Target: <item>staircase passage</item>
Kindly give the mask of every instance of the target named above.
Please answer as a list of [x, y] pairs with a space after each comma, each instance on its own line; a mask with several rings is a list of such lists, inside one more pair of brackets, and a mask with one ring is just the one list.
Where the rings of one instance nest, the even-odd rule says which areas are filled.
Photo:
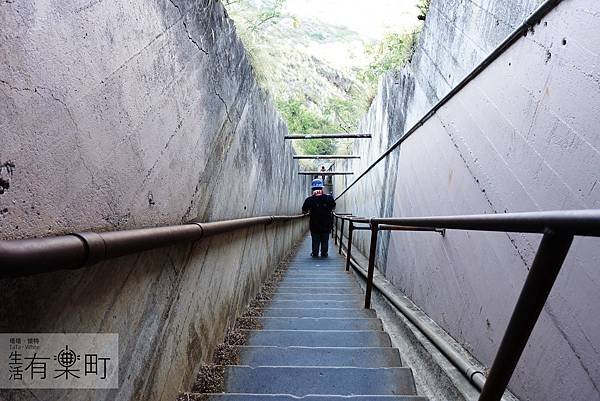
[[271, 301], [258, 319], [263, 329], [247, 331], [247, 343], [240, 348], [240, 365], [225, 367], [224, 394], [203, 394], [199, 399], [217, 401], [245, 401], [260, 400], [283, 401], [301, 399], [316, 401], [354, 400], [427, 401], [417, 395], [411, 369], [403, 367], [398, 350], [391, 347], [390, 340], [374, 310], [362, 309], [364, 295], [353, 275], [344, 271], [344, 260], [332, 251], [329, 258], [310, 258], [310, 236], [299, 249]]

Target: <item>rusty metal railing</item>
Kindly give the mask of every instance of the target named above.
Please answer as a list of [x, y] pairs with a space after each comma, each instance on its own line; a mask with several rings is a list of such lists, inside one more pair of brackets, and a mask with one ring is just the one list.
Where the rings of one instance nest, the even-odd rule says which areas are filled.
[[290, 221], [306, 217], [306, 215], [294, 215], [292, 216], [264, 216], [204, 223], [192, 223], [180, 225], [97, 233], [91, 232], [77, 233], [55, 237], [0, 241], [0, 278], [23, 276], [60, 270], [76, 269], [92, 265], [100, 261], [183, 242], [195, 241], [220, 234], [256, 226]]
[[[343, 222], [348, 219], [351, 228], [354, 223], [368, 223], [369, 227], [360, 227], [371, 231], [365, 302], [365, 308], [370, 307], [377, 246], [378, 232], [382, 230], [431, 231], [445, 235], [445, 230], [464, 230], [498, 232], [534, 233], [543, 234], [542, 239], [489, 372], [487, 380], [474, 382], [481, 390], [479, 401], [499, 401], [502, 397], [559, 273], [575, 236], [600, 237], [600, 210], [573, 210], [571, 211], [559, 211], [452, 216], [405, 218], [354, 218], [348, 215], [334, 214], [337, 237], [337, 225], [340, 220], [340, 253], [343, 234]], [[358, 228], [354, 227], [349, 230], [347, 269], [350, 263], [352, 232]]]

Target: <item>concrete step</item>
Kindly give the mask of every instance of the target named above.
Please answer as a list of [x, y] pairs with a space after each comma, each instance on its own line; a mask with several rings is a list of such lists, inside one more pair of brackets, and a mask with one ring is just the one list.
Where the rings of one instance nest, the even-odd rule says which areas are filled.
[[382, 330], [382, 324], [380, 320], [376, 318], [330, 318], [290, 317], [260, 317], [256, 319], [264, 330], [320, 330], [324, 331], [329, 330], [348, 330], [352, 331], [359, 330]]
[[300, 396], [311, 394], [328, 395], [417, 395], [411, 369], [399, 367], [387, 368], [349, 368], [327, 367], [263, 367], [229, 366], [225, 368], [225, 392], [263, 394], [286, 394]]
[[322, 275], [341, 276], [352, 277], [353, 273], [345, 271], [345, 264], [344, 267], [341, 267], [337, 270], [324, 270], [317, 268], [305, 269], [301, 271], [294, 269], [289, 269], [286, 271], [286, 275], [296, 274], [297, 275]]
[[278, 301], [274, 300], [269, 303], [267, 307], [278, 308], [337, 308], [335, 309], [350, 308], [352, 309], [357, 308], [363, 308], [364, 303], [361, 296], [361, 299], [351, 300], [338, 301], [332, 300], [316, 300], [318, 301], [302, 300], [297, 301], [291, 300], [282, 300]]
[[312, 267], [292, 268], [288, 268], [287, 272], [291, 274], [291, 273], [298, 274], [331, 274], [342, 273], [346, 274], [344, 266], [328, 267], [316, 267], [310, 266]]
[[372, 310], [361, 308], [352, 309], [344, 308], [339, 309], [335, 308], [275, 308], [271, 306], [263, 310], [263, 317], [303, 317], [326, 318], [326, 317], [333, 318], [375, 318], [376, 314], [374, 310]]
[[309, 273], [303, 274], [297, 273], [299, 274], [288, 274], [283, 277], [284, 280], [310, 281], [340, 281], [351, 282], [356, 283], [357, 282], [354, 276], [348, 275], [344, 273], [342, 274], [327, 274], [329, 275], [323, 274]]
[[255, 394], [244, 394], [225, 393], [221, 394], [190, 394], [190, 401], [202, 400], [207, 401], [278, 401], [363, 401], [427, 401], [427, 398], [416, 396], [376, 396], [372, 395], [368, 396], [343, 396], [321, 395], [309, 395], [302, 397], [287, 395]]
[[326, 277], [314, 276], [310, 276], [300, 277], [284, 277], [282, 282], [287, 282], [310, 283], [321, 283], [319, 282], [328, 283], [333, 283], [337, 282], [344, 283], [351, 283], [355, 285], [357, 284], [356, 280], [351, 277]]
[[279, 286], [275, 293], [289, 293], [312, 294], [319, 294], [323, 293], [332, 294], [363, 294], [362, 290], [358, 286], [354, 287], [301, 287]]
[[297, 293], [275, 293], [272, 298], [274, 301], [281, 300], [296, 300], [319, 301], [327, 300], [338, 301], [359, 301], [364, 298], [364, 294], [345, 294], [319, 293], [315, 294]]
[[348, 275], [353, 274], [345, 271], [345, 264], [340, 265], [334, 269], [330, 269], [329, 267], [323, 269], [319, 268], [322, 266], [307, 266], [301, 267], [303, 266], [287, 267], [286, 273], [308, 274], [312, 273], [331, 274], [341, 274]]
[[288, 267], [308, 267], [312, 266], [319, 267], [344, 266], [345, 260], [336, 258], [329, 257], [331, 258], [318, 258], [288, 263]]
[[328, 267], [326, 268], [332, 267], [345, 266], [346, 261], [342, 259], [332, 258], [325, 259], [317, 259], [300, 262], [296, 262], [288, 263], [287, 268], [290, 269], [297, 268], [301, 268]]
[[364, 330], [354, 331], [336, 331], [332, 330], [328, 331], [316, 330], [246, 330], [244, 333], [247, 339], [246, 345], [253, 346], [279, 346], [283, 347], [292, 346], [315, 347], [391, 347], [389, 335], [383, 331]]
[[358, 288], [358, 284], [356, 282], [348, 281], [337, 281], [333, 282], [319, 281], [308, 282], [301, 280], [293, 280], [291, 281], [283, 279], [279, 284], [279, 288], [286, 288], [290, 287], [297, 288], [304, 288], [323, 287], [346, 288]]
[[240, 349], [240, 364], [248, 366], [261, 366], [328, 367], [357, 367], [366, 368], [389, 367], [402, 367], [398, 350], [390, 347], [334, 347], [328, 348], [300, 347], [243, 346]]
[[338, 278], [354, 278], [350, 275], [353, 273], [347, 273], [342, 270], [339, 272], [330, 272], [315, 270], [308, 272], [289, 272], [284, 275], [284, 277], [289, 278], [312, 278], [316, 279], [323, 278], [331, 278], [329, 279]]

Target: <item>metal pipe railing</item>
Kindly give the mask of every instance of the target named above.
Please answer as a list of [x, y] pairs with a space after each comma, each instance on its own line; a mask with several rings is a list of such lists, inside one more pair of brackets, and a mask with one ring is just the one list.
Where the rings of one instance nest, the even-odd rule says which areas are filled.
[[352, 175], [355, 173], [351, 172], [344, 172], [324, 171], [301, 171], [297, 173], [299, 174], [297, 175], [316, 175], [327, 176], [346, 175]]
[[294, 154], [293, 159], [312, 159], [316, 160], [337, 159], [358, 159], [361, 157], [358, 155], [295, 155]]
[[[441, 336], [425, 321], [417, 315], [413, 309], [398, 301], [398, 298], [389, 289], [384, 286], [379, 286], [374, 279], [373, 286], [376, 289], [414, 325], [451, 361], [475, 387], [481, 391], [485, 382], [485, 377], [483, 372], [478, 367], [474, 366], [466, 359], [456, 351], [454, 347]], [[350, 260], [350, 264], [357, 272], [363, 276], [366, 282], [367, 276], [367, 272], [354, 258]]]
[[288, 221], [302, 218], [306, 215], [296, 215], [292, 216], [265, 216], [204, 223], [193, 223], [181, 225], [97, 233], [90, 232], [78, 233], [55, 237], [17, 240], [8, 240], [0, 241], [0, 278], [23, 276], [68, 269], [76, 269], [92, 265], [100, 261], [126, 255], [188, 241], [194, 241], [224, 233], [256, 226]]
[[[425, 231], [437, 232], [445, 236], [445, 229], [497, 232], [537, 233], [544, 234], [533, 263], [521, 292], [487, 378], [483, 384], [479, 401], [499, 401], [502, 397], [562, 266], [574, 236], [587, 236], [600, 237], [600, 210], [573, 210], [561, 211], [475, 215], [405, 218], [370, 218], [371, 236], [365, 298], [365, 308], [370, 308], [377, 244], [378, 232], [382, 230]], [[348, 247], [350, 256], [351, 248], [350, 241]], [[343, 218], [353, 222], [353, 218]], [[480, 384], [481, 380], [477, 379], [476, 384]], [[471, 374], [470, 381], [475, 380]]]
[[487, 214], [456, 216], [451, 216], [392, 218], [372, 218], [370, 223], [399, 225], [413, 227], [432, 227], [449, 229], [483, 231], [504, 232], [538, 233], [543, 234], [549, 228], [561, 232], [568, 232], [577, 236], [600, 236], [600, 209], [593, 210], [576, 210], [510, 213], [498, 214]]
[[341, 220], [340, 229], [340, 233], [339, 248], [338, 252], [341, 256], [342, 248], [342, 240], [344, 233], [344, 225], [345, 219], [342, 218]]
[[283, 139], [342, 139], [355, 138], [370, 139], [372, 134], [352, 133], [335, 133], [333, 134], [293, 134], [285, 135]]
[[337, 244], [337, 220], [340, 218], [345, 218], [352, 215], [348, 213], [339, 213], [333, 212], [333, 223], [332, 236], [334, 240], [334, 245]]
[[335, 200], [341, 197], [380, 162], [384, 159], [430, 119], [440, 109], [452, 98], [472, 81], [476, 77], [509, 48], [531, 28], [559, 4], [563, 0], [546, 0], [518, 27], [502, 42], [479, 64], [440, 100], [418, 121], [372, 163], [354, 180], [337, 196]]
[[371, 240], [369, 258], [368, 273], [365, 297], [365, 308], [369, 309], [371, 304], [371, 296], [373, 284], [373, 279], [375, 264], [375, 257], [378, 237], [377, 233], [380, 231], [417, 231], [436, 232], [445, 237], [445, 229], [441, 229], [428, 226], [423, 226], [421, 227], [398, 224], [380, 224], [373, 221], [377, 219], [370, 219], [371, 223]]

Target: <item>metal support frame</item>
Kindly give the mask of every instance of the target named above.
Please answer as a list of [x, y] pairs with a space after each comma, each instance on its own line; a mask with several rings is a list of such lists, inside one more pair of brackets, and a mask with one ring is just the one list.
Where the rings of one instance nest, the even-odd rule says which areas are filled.
[[371, 303], [371, 296], [373, 284], [373, 280], [375, 264], [375, 259], [377, 247], [378, 232], [379, 230], [378, 224], [371, 222], [371, 235], [368, 266], [367, 281], [365, 295], [365, 301], [364, 305], [365, 309], [370, 309]]
[[[338, 219], [341, 220], [352, 218], [352, 214], [346, 213], [335, 213], [334, 211], [333, 216], [333, 221], [332, 236], [334, 240], [334, 245], [338, 245], [338, 228], [337, 230], [338, 223]], [[341, 241], [342, 236], [340, 234], [340, 237], [339, 241]]]
[[375, 264], [377, 240], [378, 232], [381, 231], [408, 231], [437, 232], [443, 237], [445, 237], [446, 230], [433, 227], [423, 227], [387, 224], [380, 224], [372, 219], [370, 220], [371, 232], [371, 239], [369, 255], [369, 262], [367, 282], [365, 297], [365, 308], [370, 308]]
[[301, 171], [297, 173], [299, 174], [297, 175], [315, 175], [326, 176], [347, 175], [352, 175], [355, 173], [353, 172], [343, 172], [323, 171]]
[[423, 231], [429, 231], [436, 232], [442, 235], [442, 237], [445, 237], [446, 229], [431, 228], [425, 227], [419, 227], [401, 226], [382, 224], [379, 225], [379, 230], [388, 231], [412, 231], [416, 232]]
[[529, 272], [520, 294], [506, 330], [497, 352], [478, 401], [497, 401], [501, 399], [537, 321], [550, 292], [560, 271], [573, 240], [573, 235], [548, 229], [544, 234]]
[[358, 155], [295, 155], [294, 154], [293, 159], [304, 159], [317, 160], [338, 159], [359, 159], [362, 157]]
[[404, 218], [370, 218], [371, 238], [365, 297], [365, 308], [370, 308], [377, 247], [378, 231], [382, 230], [405, 231], [426, 231], [437, 232], [444, 236], [446, 229], [498, 232], [539, 233], [543, 236], [530, 271], [524, 284], [486, 381], [479, 371], [467, 372], [461, 370], [482, 392], [478, 401], [500, 401], [503, 395], [563, 264], [575, 235], [600, 237], [600, 210], [569, 210], [561, 211], [475, 215]]
[[355, 224], [355, 220], [353, 219], [348, 219], [349, 223], [349, 231], [347, 248], [346, 263], [345, 271], [349, 271], [351, 263], [352, 255], [352, 250], [353, 232], [356, 230], [370, 230], [370, 227], [366, 227], [356, 226]]
[[339, 241], [339, 248], [338, 252], [341, 256], [342, 250], [343, 237], [344, 229], [344, 221], [346, 220], [342, 218], [341, 221], [340, 235], [338, 236], [340, 237], [338, 243]]
[[334, 245], [337, 244], [337, 219], [338, 219], [337, 215], [333, 214], [335, 215], [333, 216], [334, 222], [333, 227], [332, 234], [334, 241]]
[[349, 224], [348, 242], [347, 249], [347, 254], [345, 270], [349, 271], [350, 267], [352, 248], [352, 243], [354, 227], [354, 224], [350, 219]]
[[344, 139], [348, 138], [359, 139], [369, 139], [373, 136], [371, 134], [351, 133], [335, 133], [333, 134], [293, 134], [285, 135], [283, 139]]

